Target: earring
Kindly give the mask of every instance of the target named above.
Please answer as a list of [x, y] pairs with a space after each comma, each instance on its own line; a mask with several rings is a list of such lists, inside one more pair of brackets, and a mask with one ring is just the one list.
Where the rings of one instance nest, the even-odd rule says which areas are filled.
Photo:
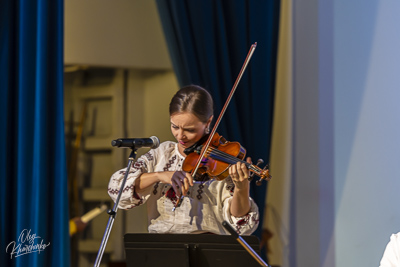
[[205, 130], [205, 133], [208, 134], [210, 133], [210, 130], [208, 126]]

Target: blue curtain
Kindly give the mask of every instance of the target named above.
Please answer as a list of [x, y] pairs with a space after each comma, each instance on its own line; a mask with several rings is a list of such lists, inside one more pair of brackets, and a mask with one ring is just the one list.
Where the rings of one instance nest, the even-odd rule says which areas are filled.
[[69, 266], [69, 249], [67, 180], [63, 106], [63, 0], [0, 0], [0, 141], [0, 229], [1, 248], [0, 259], [0, 266]]
[[[257, 42], [257, 47], [247, 69], [225, 114], [218, 129], [218, 133], [222, 135], [229, 141], [239, 141], [247, 150], [247, 155], [252, 157], [254, 163], [259, 157], [268, 163], [270, 147], [276, 67], [277, 41], [280, 2], [276, 0], [259, 1], [255, 0], [234, 0], [230, 1], [216, 0], [187, 0], [183, 1], [165, 0], [157, 0], [158, 8], [174, 68], [180, 85], [195, 84], [201, 85], [210, 91], [216, 103], [215, 115], [219, 114], [242, 66], [252, 43]], [[265, 182], [259, 187], [252, 184], [251, 193], [258, 205], [263, 219], [264, 206], [267, 186]], [[261, 225], [255, 234], [261, 237]]]

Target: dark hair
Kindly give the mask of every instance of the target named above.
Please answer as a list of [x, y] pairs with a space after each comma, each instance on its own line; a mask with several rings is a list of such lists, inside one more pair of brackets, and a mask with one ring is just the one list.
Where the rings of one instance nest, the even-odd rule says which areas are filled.
[[208, 91], [201, 87], [196, 85], [190, 85], [182, 88], [174, 95], [170, 103], [169, 108], [170, 117], [171, 116], [177, 113], [189, 112], [195, 115], [201, 122], [206, 123], [213, 114], [213, 100], [211, 96]]

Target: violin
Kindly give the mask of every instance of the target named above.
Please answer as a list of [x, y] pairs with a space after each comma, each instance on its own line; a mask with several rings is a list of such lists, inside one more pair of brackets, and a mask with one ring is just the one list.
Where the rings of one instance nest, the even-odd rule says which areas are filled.
[[217, 133], [215, 133], [211, 140], [211, 144], [205, 152], [206, 147], [201, 143], [190, 150], [184, 153], [188, 153], [182, 165], [182, 170], [192, 174], [201, 154], [204, 155], [201, 161], [198, 169], [193, 178], [198, 181], [206, 181], [210, 179], [223, 180], [229, 175], [229, 168], [232, 164], [236, 164], [237, 162], [241, 162], [245, 164], [252, 174], [249, 179], [251, 180], [254, 174], [255, 174], [261, 178], [257, 183], [257, 185], [261, 185], [261, 180], [270, 178], [269, 169], [261, 169], [258, 165], [264, 161], [259, 160], [257, 165], [253, 165], [243, 160], [246, 154], [246, 149], [238, 142], [230, 142], [228, 141]]
[[[245, 163], [249, 170], [261, 178], [257, 181], [257, 185], [261, 185], [264, 179], [268, 180], [272, 179], [266, 166], [263, 170], [256, 165], [250, 164], [243, 160], [247, 151], [237, 142], [229, 142], [217, 133], [216, 130], [228, 106], [242, 76], [255, 50], [257, 43], [254, 43], [251, 47], [237, 78], [221, 112], [209, 136], [204, 136], [198, 143], [201, 145], [195, 145], [194, 149], [190, 148], [191, 149], [184, 160], [182, 169], [186, 172], [190, 172], [193, 178], [200, 181], [211, 178], [222, 180], [226, 178], [229, 174], [229, 167], [239, 161]], [[181, 205], [184, 196], [181, 196], [172, 210], [173, 211]], [[207, 137], [207, 141], [203, 143], [201, 141]], [[258, 160], [259, 164], [264, 161]], [[249, 179], [253, 179], [251, 175]]]

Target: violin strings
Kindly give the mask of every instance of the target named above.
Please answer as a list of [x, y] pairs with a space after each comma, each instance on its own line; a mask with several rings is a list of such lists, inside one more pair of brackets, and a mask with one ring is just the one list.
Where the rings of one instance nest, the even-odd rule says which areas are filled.
[[226, 160], [230, 160], [230, 162], [225, 162], [232, 164], [238, 162], [245, 163], [247, 167], [257, 173], [259, 173], [259, 172], [254, 166], [247, 162], [239, 159], [229, 154], [217, 149], [210, 147], [209, 148], [210, 152], [210, 156], [214, 156], [216, 155]]
[[215, 155], [219, 156], [226, 160], [230, 160], [230, 162], [225, 162], [232, 164], [237, 162], [248, 163], [246, 162], [241, 160], [229, 154], [217, 149], [213, 148], [209, 148], [211, 151], [210, 155], [212, 156]]

